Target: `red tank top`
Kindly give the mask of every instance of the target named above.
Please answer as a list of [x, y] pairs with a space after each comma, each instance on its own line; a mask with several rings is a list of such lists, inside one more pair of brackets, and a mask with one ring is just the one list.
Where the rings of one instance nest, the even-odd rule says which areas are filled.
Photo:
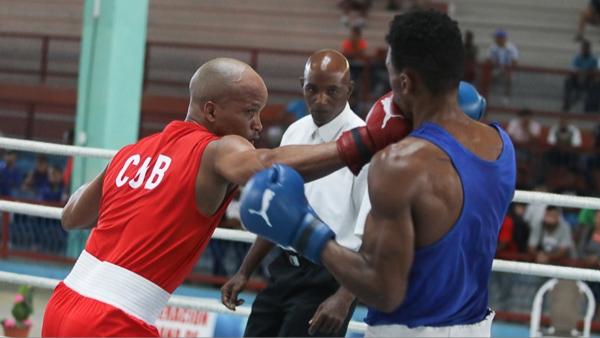
[[203, 152], [208, 144], [219, 138], [202, 126], [191, 122], [176, 121], [171, 123], [160, 133], [152, 135], [122, 149], [116, 154], [107, 168], [103, 183], [103, 189], [98, 224], [93, 230], [86, 246], [86, 250], [100, 260], [109, 262], [141, 275], [171, 293], [181, 284], [192, 269], [203, 251], [231, 200], [233, 193], [228, 196], [215, 214], [209, 217], [203, 215], [196, 209], [195, 184]]

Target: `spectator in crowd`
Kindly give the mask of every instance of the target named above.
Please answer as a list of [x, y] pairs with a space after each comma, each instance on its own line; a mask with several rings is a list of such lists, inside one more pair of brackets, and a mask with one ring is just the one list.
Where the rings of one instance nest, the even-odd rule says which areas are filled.
[[559, 123], [552, 126], [549, 131], [547, 140], [548, 144], [557, 146], [562, 147], [571, 147], [576, 148], [581, 147], [582, 143], [582, 137], [580, 129], [576, 126], [570, 123], [564, 116], [559, 119]]
[[[581, 247], [581, 257], [586, 267], [593, 269], [600, 269], [600, 211], [592, 210], [587, 210], [589, 211], [588, 215], [591, 216], [592, 222], [591, 230], [584, 240]], [[600, 301], [600, 283], [596, 282], [590, 282], [588, 284], [594, 295], [596, 302]], [[594, 319], [598, 320], [600, 312], [599, 308], [597, 306]]]
[[[537, 228], [541, 227], [544, 216], [547, 206], [546, 204], [538, 203], [530, 203], [525, 206], [524, 212], [522, 216], [527, 223], [530, 229]], [[532, 190], [538, 192], [548, 192], [548, 188], [542, 184], [534, 187]]]
[[472, 31], [467, 30], [464, 37], [465, 59], [464, 73], [463, 80], [471, 83], [475, 83], [476, 77], [476, 72], [478, 56], [478, 47], [474, 43], [474, 36]]
[[513, 142], [517, 144], [527, 144], [537, 140], [540, 137], [542, 128], [540, 123], [533, 119], [531, 110], [527, 109], [523, 109], [518, 112], [517, 117], [510, 120], [507, 127], [507, 132], [510, 136]]
[[369, 10], [371, 6], [371, 0], [342, 0], [338, 3], [338, 7], [342, 10], [342, 15], [341, 22], [346, 26], [351, 28], [356, 27], [364, 27], [366, 23], [366, 18]]
[[507, 214], [512, 220], [513, 225], [512, 230], [512, 238], [513, 242], [516, 246], [517, 252], [522, 253], [526, 253], [528, 248], [528, 242], [530, 231], [529, 225], [527, 223], [524, 219], [524, 215], [526, 206], [520, 203], [513, 203], [510, 207]]
[[536, 263], [549, 264], [557, 263], [564, 259], [571, 257], [571, 252], [573, 248], [571, 229], [565, 222], [561, 222], [561, 210], [554, 206], [548, 206], [545, 211], [542, 222], [541, 227], [533, 227], [528, 240], [529, 251], [533, 256]]
[[46, 185], [41, 186], [38, 192], [38, 199], [44, 201], [55, 202], [66, 201], [66, 196], [64, 193], [63, 172], [56, 166], [49, 166], [47, 172], [48, 177], [48, 181]]
[[27, 175], [23, 183], [22, 190], [27, 193], [33, 193], [35, 197], [38, 191], [39, 192], [41, 188], [49, 183], [48, 175], [49, 165], [47, 157], [44, 155], [37, 155], [34, 167]]
[[586, 8], [581, 11], [580, 14], [577, 33], [574, 40], [581, 41], [585, 38], [584, 37], [585, 28], [588, 23], [596, 25], [600, 22], [600, 0], [590, 0]]
[[342, 46], [342, 52], [350, 62], [365, 59], [366, 55], [367, 46], [367, 42], [362, 36], [362, 29], [359, 27], [352, 27], [350, 30], [350, 34], [348, 38], [343, 41]]
[[507, 214], [504, 219], [501, 228], [499, 235], [498, 242], [498, 246], [497, 248], [498, 252], [509, 253], [517, 253], [518, 251], [517, 245], [513, 238], [514, 230], [514, 224], [513, 220], [511, 216]]
[[582, 251], [581, 257], [584, 261], [588, 267], [598, 269], [600, 268], [600, 210], [596, 210], [592, 212], [593, 221], [593, 225], [591, 229], [590, 233], [585, 240]]
[[578, 248], [578, 252], [581, 257], [585, 256], [583, 252], [586, 246], [588, 241], [595, 230], [596, 220], [595, 222], [596, 214], [596, 210], [592, 209], [580, 209], [578, 216], [577, 225], [573, 236], [576, 242]]
[[519, 203], [512, 203], [509, 208], [503, 222], [499, 236], [498, 251], [513, 253], [523, 253], [527, 252], [527, 247], [530, 231], [529, 226], [523, 218], [525, 213], [526, 205]]
[[8, 196], [13, 197], [21, 185], [23, 177], [23, 172], [18, 168], [16, 164], [17, 160], [17, 152], [10, 150], [4, 151], [3, 160], [4, 161], [0, 161], [0, 196]]
[[[515, 213], [518, 215], [521, 215], [522, 219], [526, 222], [529, 227], [531, 231], [536, 231], [542, 227], [546, 211], [548, 207], [546, 204], [536, 203], [531, 203], [524, 206], [524, 210], [519, 208], [515, 209]], [[548, 186], [544, 185], [537, 185], [531, 190], [539, 192], [549, 192]], [[566, 225], [564, 226], [570, 227], [566, 220], [565, 220], [563, 216], [560, 212], [559, 221], [560, 223]]]
[[359, 95], [363, 90], [363, 82], [361, 81], [366, 60], [367, 41], [362, 37], [362, 30], [358, 27], [351, 28], [349, 38], [345, 39], [342, 44], [342, 53], [348, 60], [350, 67], [350, 71], [351, 79], [354, 83], [354, 87], [349, 100], [349, 104], [354, 111], [360, 111], [359, 103]]
[[568, 121], [565, 117], [561, 117], [558, 124], [552, 125], [548, 133], [547, 144], [554, 146], [545, 153], [545, 162], [553, 167], [560, 168], [568, 168], [572, 170], [576, 169], [579, 163], [579, 153], [574, 149], [582, 146], [582, 137], [580, 129]]
[[[518, 203], [512, 203], [509, 208], [500, 232], [497, 253], [498, 258], [513, 260], [517, 259], [527, 254], [528, 250], [529, 225], [522, 219], [525, 211], [525, 205]], [[493, 273], [490, 283], [493, 291], [490, 295], [491, 302], [497, 310], [501, 309], [505, 310], [511, 308], [511, 301], [515, 296], [513, 293], [513, 288], [508, 288], [505, 286], [516, 282], [514, 277], [508, 274], [502, 273]]]
[[508, 41], [508, 36], [507, 32], [499, 28], [494, 34], [494, 43], [488, 48], [488, 58], [487, 62], [491, 64], [492, 68], [492, 74], [493, 78], [501, 83], [504, 87], [504, 96], [503, 100], [505, 104], [508, 104], [509, 98], [511, 95], [511, 83], [512, 71], [517, 64], [519, 53], [517, 47], [512, 42]]
[[591, 51], [591, 44], [588, 40], [581, 43], [581, 49], [579, 53], [575, 55], [572, 61], [572, 70], [565, 80], [564, 85], [563, 103], [562, 110], [567, 112], [571, 107], [571, 105], [577, 101], [581, 96], [582, 94], [589, 95], [594, 79], [594, 74], [598, 68], [598, 61]]
[[532, 118], [532, 112], [528, 109], [523, 109], [518, 112], [517, 117], [512, 118], [509, 122], [507, 128], [507, 132], [510, 136], [516, 147], [517, 165], [517, 187], [520, 189], [530, 189], [534, 178], [533, 168], [535, 157], [535, 153], [532, 147], [538, 144], [542, 129], [541, 124]]

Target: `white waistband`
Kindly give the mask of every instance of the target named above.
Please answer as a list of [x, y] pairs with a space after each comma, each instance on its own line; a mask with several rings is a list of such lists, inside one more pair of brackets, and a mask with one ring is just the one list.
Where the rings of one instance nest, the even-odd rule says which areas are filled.
[[84, 250], [79, 257], [73, 268], [64, 281], [68, 287], [84, 296], [113, 306], [153, 326], [170, 297], [170, 294], [156, 284], [133, 272], [108, 262], [101, 261]]
[[491, 327], [495, 312], [491, 311], [481, 322], [465, 325], [456, 325], [440, 327], [435, 327], [421, 326], [413, 328], [403, 325], [382, 325], [368, 326], [365, 335], [366, 338], [371, 337], [491, 337]]

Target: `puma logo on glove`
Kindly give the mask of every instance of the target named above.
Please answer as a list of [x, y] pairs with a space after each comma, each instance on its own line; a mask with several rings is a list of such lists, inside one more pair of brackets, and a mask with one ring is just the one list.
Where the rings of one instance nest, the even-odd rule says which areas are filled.
[[268, 189], [264, 191], [262, 198], [262, 202], [260, 211], [252, 210], [254, 209], [250, 209], [247, 211], [251, 214], [257, 215], [263, 218], [266, 223], [269, 227], [273, 226], [270, 221], [267, 214], [271, 201], [275, 195], [275, 194], [272, 190]]
[[290, 167], [276, 163], [270, 168], [260, 171], [249, 180], [240, 198], [240, 213], [243, 226], [249, 231], [285, 247], [291, 247], [315, 263], [320, 263], [321, 252], [328, 241], [335, 238], [334, 232], [316, 216], [315, 212], [309, 205], [304, 193], [304, 181], [300, 174]]

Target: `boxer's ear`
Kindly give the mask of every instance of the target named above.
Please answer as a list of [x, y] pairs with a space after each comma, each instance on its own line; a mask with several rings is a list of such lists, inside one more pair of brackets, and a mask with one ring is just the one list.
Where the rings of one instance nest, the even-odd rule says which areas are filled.
[[403, 72], [399, 75], [398, 80], [399, 84], [402, 95], [407, 95], [413, 91], [413, 82], [411, 78], [406, 72]]
[[206, 116], [206, 119], [210, 122], [215, 122], [216, 118], [216, 104], [213, 102], [209, 100], [204, 105], [203, 109]]
[[422, 81], [418, 81], [421, 79], [419, 75], [414, 70], [410, 69], [405, 69], [399, 76], [400, 87], [403, 95], [407, 95], [414, 94], [417, 90], [419, 86]]

